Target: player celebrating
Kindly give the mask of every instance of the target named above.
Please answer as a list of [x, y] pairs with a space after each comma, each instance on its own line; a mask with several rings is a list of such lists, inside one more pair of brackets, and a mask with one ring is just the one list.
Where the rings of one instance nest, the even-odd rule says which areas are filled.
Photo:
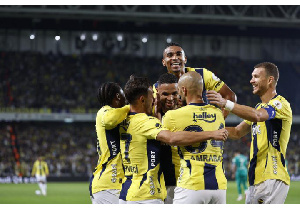
[[237, 201], [241, 201], [243, 197], [242, 194], [241, 184], [243, 187], [245, 193], [245, 195], [248, 188], [247, 183], [247, 171], [248, 161], [247, 157], [241, 154], [239, 150], [236, 150], [234, 156], [235, 156], [232, 160], [232, 176], [233, 180], [235, 178], [237, 186], [238, 192], [238, 196]]
[[[166, 46], [163, 53], [162, 65], [166, 67], [168, 72], [175, 75], [178, 79], [185, 73], [191, 71], [195, 71], [201, 75], [203, 79], [203, 90], [202, 97], [205, 103], [207, 102], [206, 95], [206, 90], [213, 90], [220, 93], [223, 97], [236, 103], [236, 96], [232, 90], [222, 81], [213, 73], [205, 68], [198, 68], [184, 67], [187, 62], [187, 58], [184, 51], [180, 45], [176, 43], [171, 43]], [[226, 118], [229, 112], [223, 109], [224, 117]]]
[[[122, 123], [120, 127], [121, 137], [121, 150], [123, 162], [128, 162], [124, 165], [126, 181], [123, 183], [120, 195], [120, 203], [131, 204], [143, 203], [162, 204], [166, 196], [164, 181], [163, 175], [160, 170], [160, 141], [166, 143], [173, 145], [188, 145], [207, 140], [211, 138], [222, 141], [226, 140], [227, 134], [224, 130], [210, 131], [198, 133], [192, 132], [171, 132], [162, 127], [161, 122], [156, 118], [151, 116], [154, 101], [153, 92], [148, 79], [131, 76], [124, 89], [126, 97], [130, 105], [130, 112], [128, 117]], [[126, 175], [127, 172], [132, 175]]]
[[[177, 179], [179, 175], [180, 162], [180, 158], [177, 152], [177, 146], [171, 146], [166, 144], [162, 144], [161, 149], [161, 155], [160, 160], [161, 164], [161, 168], [165, 178], [165, 183], [167, 191], [167, 197], [164, 202], [166, 204], [172, 204], [174, 196], [174, 191], [176, 184]], [[169, 110], [177, 109], [178, 103], [178, 88], [177, 90], [178, 84], [178, 78], [174, 75], [169, 73], [165, 73], [160, 76], [157, 83], [157, 94], [158, 92], [156, 103], [157, 101], [157, 112], [160, 113], [159, 118], [161, 118]]]
[[262, 102], [256, 105], [255, 109], [250, 107], [231, 102], [221, 97], [221, 95], [213, 91], [208, 92], [207, 97], [211, 103], [225, 108], [245, 120], [235, 127], [227, 127], [231, 139], [238, 139], [244, 136], [251, 131], [252, 137], [250, 156], [250, 163], [248, 172], [249, 188], [250, 195], [246, 195], [246, 203], [250, 203], [254, 204], [261, 203], [277, 203], [282, 204], [284, 203], [289, 189], [290, 179], [285, 162], [286, 151], [290, 135], [292, 120], [292, 111], [289, 102], [283, 97], [277, 94], [276, 87], [279, 77], [279, 72], [277, 66], [272, 63], [266, 62], [255, 65], [253, 73], [250, 82], [253, 87], [253, 93], [259, 96]]
[[117, 83], [107, 82], [102, 84], [98, 90], [98, 99], [101, 108], [98, 112], [96, 118], [97, 146], [97, 150], [99, 157], [97, 166], [90, 181], [90, 196], [93, 204], [119, 204], [119, 193], [121, 189], [122, 181], [124, 175], [120, 153], [120, 140], [118, 124], [122, 122], [126, 117], [129, 111], [129, 105], [125, 106], [125, 96], [123, 91]]
[[[227, 181], [223, 169], [222, 157], [223, 151], [223, 142], [211, 139], [191, 146], [179, 146], [178, 150], [181, 160], [180, 175], [177, 181], [177, 186], [175, 190], [174, 200], [174, 204], [185, 204], [194, 203], [192, 204], [219, 203], [221, 204], [226, 203], [226, 197]], [[225, 124], [224, 118], [221, 110], [211, 105], [204, 103], [202, 98], [203, 82], [201, 75], [196, 72], [188, 72], [181, 76], [178, 83], [179, 94], [184, 102], [186, 100], [187, 106], [174, 110], [168, 111], [163, 118], [163, 125], [172, 131], [192, 131], [197, 132], [208, 131], [212, 131], [224, 128]]]
[[[38, 183], [41, 193], [45, 196], [47, 195], [47, 179], [46, 179], [49, 174], [49, 172], [47, 164], [42, 158], [40, 155], [34, 163], [31, 175], [36, 177], [36, 179]], [[39, 189], [38, 191], [37, 189], [36, 194], [40, 194]]]

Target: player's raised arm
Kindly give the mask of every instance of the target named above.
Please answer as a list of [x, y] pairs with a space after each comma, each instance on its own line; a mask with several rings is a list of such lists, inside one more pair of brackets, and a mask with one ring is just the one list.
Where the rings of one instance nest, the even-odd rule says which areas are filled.
[[[223, 98], [229, 100], [233, 102], [236, 102], [237, 100], [236, 94], [225, 84], [224, 84], [221, 89], [220, 89], [218, 93], [220, 93]], [[229, 111], [225, 109], [221, 110], [223, 111], [224, 118], [226, 118], [228, 116], [229, 112]]]
[[210, 104], [214, 104], [229, 111], [242, 118], [252, 122], [260, 122], [265, 121], [272, 117], [274, 117], [275, 112], [272, 107], [267, 108], [269, 109], [262, 108], [258, 110], [254, 108], [247, 106], [234, 103], [224, 98], [218, 93], [214, 91], [210, 90], [208, 91], [207, 92], [207, 98], [210, 102]]
[[228, 131], [224, 128], [219, 130], [213, 131], [194, 132], [184, 131], [173, 132], [166, 130], [161, 131], [158, 135], [156, 139], [160, 141], [174, 146], [177, 145], [177, 146], [184, 145], [182, 146], [190, 145], [212, 139], [210, 140], [226, 141], [226, 140], [228, 136]]

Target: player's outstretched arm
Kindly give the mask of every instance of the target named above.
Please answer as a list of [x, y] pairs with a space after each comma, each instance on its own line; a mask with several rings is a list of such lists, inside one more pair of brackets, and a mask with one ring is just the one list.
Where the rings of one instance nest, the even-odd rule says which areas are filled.
[[235, 127], [228, 127], [224, 128], [228, 131], [228, 138], [235, 140], [237, 140], [241, 138], [247, 134], [251, 131], [251, 126], [246, 123], [247, 122], [242, 121], [240, 124]]
[[173, 146], [177, 145], [178, 146], [183, 146], [195, 144], [195, 143], [205, 141], [210, 139], [213, 140], [226, 141], [226, 140], [228, 136], [228, 131], [224, 128], [219, 130], [213, 131], [194, 132], [184, 131], [173, 132], [166, 130], [161, 131], [158, 135], [156, 139], [160, 141], [168, 144]]
[[218, 93], [214, 91], [210, 90], [208, 91], [207, 92], [207, 98], [210, 102], [210, 104], [214, 104], [222, 108], [224, 108], [230, 111], [234, 114], [242, 118], [252, 122], [261, 122], [265, 121], [269, 119], [269, 114], [266, 109], [261, 109], [257, 110], [251, 107], [230, 102], [226, 99], [222, 98], [222, 96]]
[[108, 129], [114, 128], [126, 118], [130, 110], [130, 106], [128, 105], [123, 106], [125, 107], [119, 108], [113, 108], [106, 111], [102, 120], [103, 125]]

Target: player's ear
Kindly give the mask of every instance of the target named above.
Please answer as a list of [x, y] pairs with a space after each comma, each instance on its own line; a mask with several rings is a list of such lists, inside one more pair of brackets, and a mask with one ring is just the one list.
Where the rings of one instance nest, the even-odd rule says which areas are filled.
[[120, 94], [118, 93], [116, 93], [116, 96], [117, 100], [121, 100]]
[[275, 80], [274, 77], [275, 76], [269, 76], [268, 80], [268, 84], [273, 84]]
[[162, 65], [165, 66], [166, 66], [165, 60], [163, 58], [162, 60]]
[[184, 64], [188, 63], [187, 62], [187, 57], [185, 56]]

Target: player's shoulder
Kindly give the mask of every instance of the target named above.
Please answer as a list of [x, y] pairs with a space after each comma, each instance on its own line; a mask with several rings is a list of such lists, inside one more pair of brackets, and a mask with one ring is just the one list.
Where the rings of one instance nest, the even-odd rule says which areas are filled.
[[282, 96], [280, 95], [276, 95], [276, 96], [272, 98], [269, 102], [269, 105], [272, 105], [277, 110], [285, 109], [286, 110], [291, 111], [290, 103]]

